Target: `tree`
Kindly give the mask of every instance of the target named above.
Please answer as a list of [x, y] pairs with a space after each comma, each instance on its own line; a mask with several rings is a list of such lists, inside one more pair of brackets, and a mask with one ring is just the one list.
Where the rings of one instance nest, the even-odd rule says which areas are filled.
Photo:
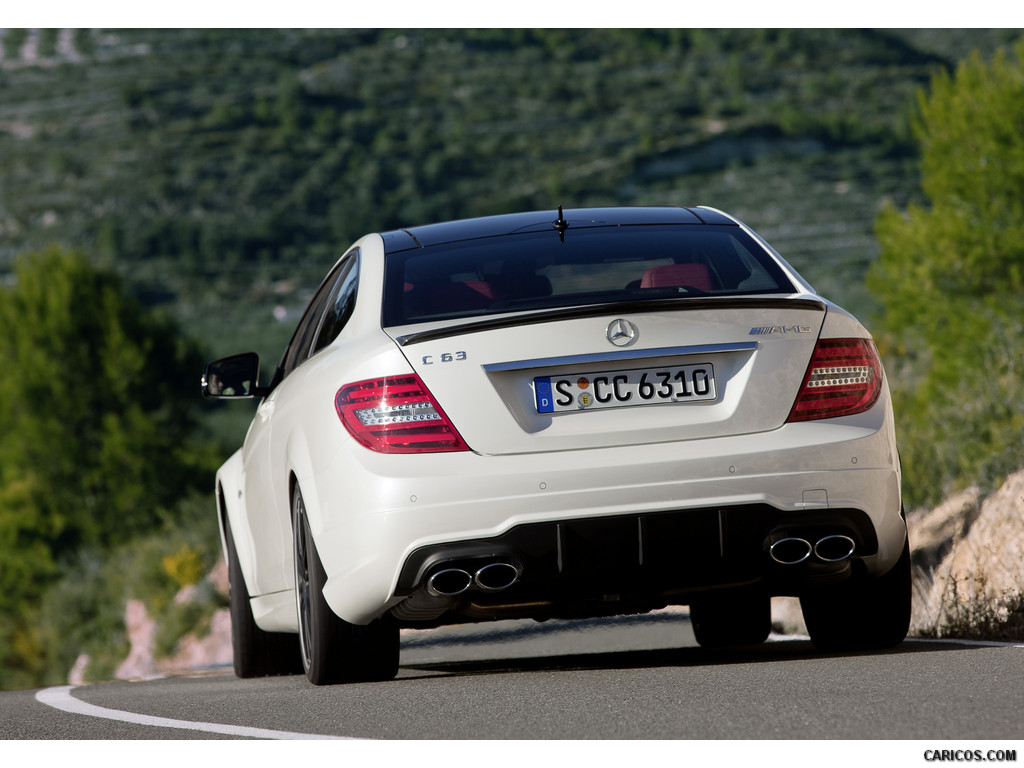
[[878, 326], [883, 351], [890, 359], [907, 496], [912, 503], [933, 502], [948, 487], [978, 482], [988, 486], [1024, 461], [1024, 377], [1019, 353], [1024, 337], [1024, 41], [1019, 40], [1010, 55], [999, 51], [988, 64], [976, 52], [954, 72], [934, 74], [929, 91], [919, 93], [915, 132], [921, 148], [922, 189], [931, 204], [927, 207], [911, 206], [905, 213], [888, 206], [877, 218], [876, 231], [882, 250], [869, 281], [884, 310]]
[[196, 403], [196, 377], [201, 357], [170, 321], [150, 311], [126, 293], [115, 274], [94, 269], [83, 256], [54, 248], [19, 259], [12, 287], [0, 287], [0, 659], [4, 668], [33, 663], [32, 606], [57, 573], [59, 565], [82, 546], [110, 547], [154, 526], [176, 500], [208, 478], [209, 465], [187, 445]]

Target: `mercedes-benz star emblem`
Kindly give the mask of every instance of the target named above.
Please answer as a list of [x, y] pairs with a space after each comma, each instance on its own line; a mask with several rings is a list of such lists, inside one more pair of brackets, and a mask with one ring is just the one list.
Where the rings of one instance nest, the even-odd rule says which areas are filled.
[[609, 342], [614, 345], [620, 347], [630, 346], [638, 341], [639, 331], [636, 325], [624, 319], [616, 319], [609, 324], [606, 334]]

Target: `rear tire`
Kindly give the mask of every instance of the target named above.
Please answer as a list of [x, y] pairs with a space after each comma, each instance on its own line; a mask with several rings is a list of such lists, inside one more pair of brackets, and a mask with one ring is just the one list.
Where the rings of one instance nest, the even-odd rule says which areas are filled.
[[309, 529], [305, 507], [300, 490], [296, 485], [292, 497], [293, 529], [295, 554], [296, 594], [302, 666], [310, 682], [317, 685], [393, 679], [397, 673], [399, 660], [399, 627], [391, 616], [383, 616], [364, 626], [354, 625], [338, 617], [328, 605], [323, 595], [323, 588], [327, 580], [325, 571]]
[[694, 635], [701, 646], [710, 648], [761, 644], [766, 640], [771, 631], [771, 599], [764, 595], [745, 595], [734, 599], [724, 597], [717, 600], [696, 602], [690, 605], [690, 618]]
[[297, 634], [289, 633], [266, 632], [256, 625], [251, 608], [249, 595], [243, 577], [234, 542], [230, 525], [225, 512], [224, 527], [229, 576], [229, 599], [231, 620], [234, 673], [240, 678], [301, 674], [302, 668]]
[[903, 641], [909, 629], [911, 610], [911, 566], [908, 540], [897, 563], [889, 572], [873, 580], [852, 580], [836, 587], [802, 596], [800, 600], [805, 623], [813, 643], [822, 650], [860, 650], [889, 648]]

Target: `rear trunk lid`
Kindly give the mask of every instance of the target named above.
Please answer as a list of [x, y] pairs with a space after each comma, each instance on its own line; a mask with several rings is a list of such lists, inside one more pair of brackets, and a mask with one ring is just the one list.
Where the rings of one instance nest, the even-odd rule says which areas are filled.
[[683, 441], [775, 430], [785, 422], [799, 390], [825, 316], [825, 304], [812, 296], [697, 297], [680, 300], [559, 309], [386, 328], [471, 449], [482, 454], [516, 454]]

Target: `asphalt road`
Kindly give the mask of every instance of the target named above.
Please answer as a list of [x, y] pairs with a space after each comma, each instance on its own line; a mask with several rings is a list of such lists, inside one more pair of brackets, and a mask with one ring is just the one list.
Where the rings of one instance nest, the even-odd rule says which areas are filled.
[[819, 653], [806, 639], [774, 637], [761, 646], [713, 652], [696, 646], [686, 614], [662, 612], [645, 616], [578, 622], [503, 622], [404, 634], [400, 676], [385, 683], [314, 688], [302, 677], [237, 680], [228, 669], [205, 670], [190, 676], [0, 694], [0, 737], [10, 740], [299, 738], [302, 734], [377, 740], [548, 739], [709, 740], [913, 739], [944, 744], [981, 739], [1011, 745], [1024, 737], [1024, 646], [983, 645], [911, 640], [891, 651], [840, 655]]

